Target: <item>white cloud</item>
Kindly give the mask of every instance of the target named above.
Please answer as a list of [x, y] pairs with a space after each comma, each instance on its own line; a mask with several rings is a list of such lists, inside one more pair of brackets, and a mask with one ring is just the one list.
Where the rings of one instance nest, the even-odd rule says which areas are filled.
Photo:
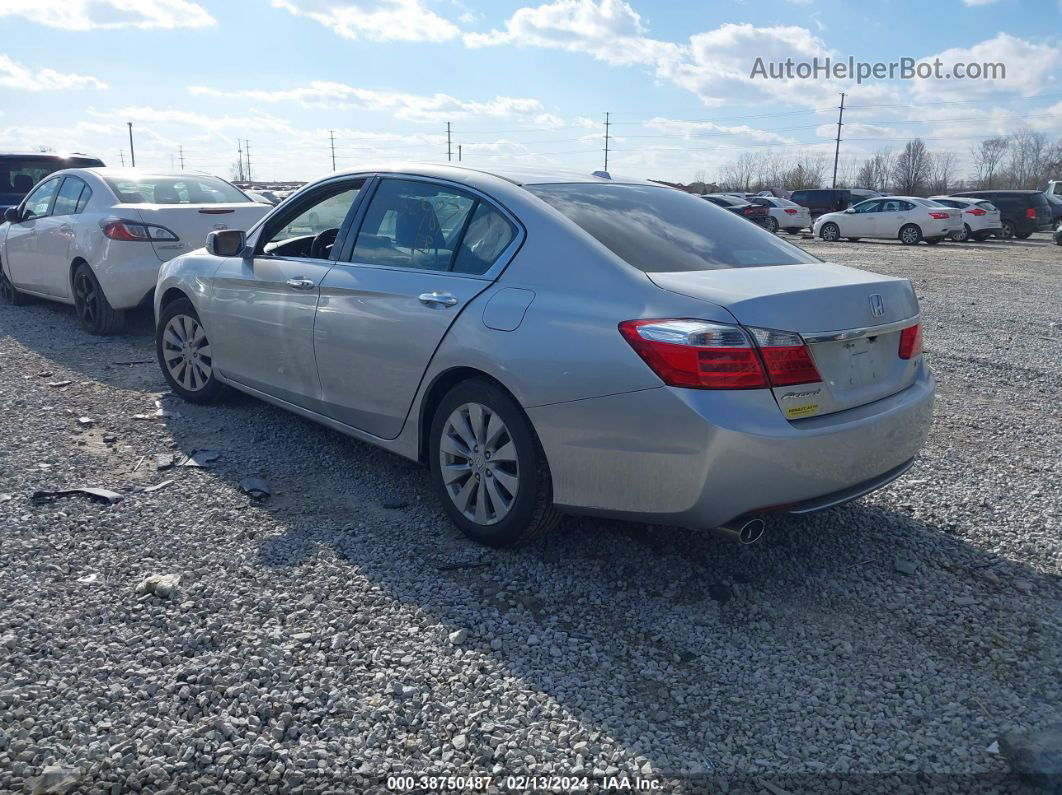
[[999, 33], [994, 37], [965, 48], [951, 48], [920, 60], [931, 61], [939, 57], [945, 71], [958, 63], [971, 64], [1002, 63], [1005, 67], [1005, 78], [991, 79], [919, 79], [908, 81], [917, 98], [927, 100], [966, 100], [993, 95], [1010, 94], [1033, 96], [1041, 92], [1058, 91], [1058, 73], [1062, 65], [1062, 54], [1054, 44], [1037, 44], [1006, 33]]
[[33, 69], [18, 63], [6, 55], [0, 54], [0, 86], [31, 91], [42, 91], [76, 89], [106, 89], [107, 85], [95, 77], [70, 73], [66, 74], [47, 68]]
[[0, 0], [0, 17], [17, 16], [51, 27], [80, 31], [134, 27], [143, 29], [154, 28], [169, 29], [187, 27], [203, 27], [215, 24], [215, 20], [199, 3], [188, 0]]
[[767, 130], [763, 130], [746, 125], [721, 125], [710, 122], [695, 122], [657, 117], [645, 121], [643, 126], [669, 134], [680, 136], [687, 140], [719, 138], [734, 135], [741, 136], [741, 140], [749, 140], [765, 143], [794, 144], [795, 139]]
[[964, 4], [968, 6], [985, 6], [993, 4], [998, 0], [963, 0]]
[[491, 117], [530, 116], [548, 121], [557, 118], [544, 114], [545, 109], [537, 99], [498, 96], [488, 101], [461, 100], [445, 94], [420, 95], [397, 92], [387, 92], [361, 88], [342, 83], [326, 81], [313, 81], [305, 86], [273, 91], [252, 89], [230, 92], [202, 86], [190, 86], [189, 90], [194, 94], [205, 96], [240, 96], [262, 102], [296, 101], [308, 107], [349, 108], [374, 111], [391, 111], [396, 118], [416, 122], [435, 122], [474, 117]]
[[419, 0], [359, 0], [342, 3], [325, 0], [272, 0], [273, 6], [314, 20], [346, 38], [356, 39], [361, 37], [382, 41], [424, 41], [439, 42], [457, 37], [460, 32], [456, 25], [425, 7]]

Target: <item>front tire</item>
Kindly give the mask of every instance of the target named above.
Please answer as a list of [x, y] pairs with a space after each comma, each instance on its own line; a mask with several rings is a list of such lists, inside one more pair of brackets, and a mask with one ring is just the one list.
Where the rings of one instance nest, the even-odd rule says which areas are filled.
[[10, 280], [4, 270], [2, 262], [0, 262], [0, 301], [13, 306], [22, 306], [27, 304], [31, 301], [30, 297], [18, 290]]
[[972, 236], [972, 232], [968, 224], [964, 223], [961, 231], [953, 233], [952, 232], [951, 239], [956, 242], [966, 242], [970, 240]]
[[461, 531], [477, 542], [494, 547], [510, 547], [524, 544], [547, 532], [560, 517], [552, 504], [552, 481], [545, 455], [529, 421], [513, 399], [496, 385], [484, 379], [473, 379], [458, 384], [443, 398], [434, 415], [430, 430], [429, 458], [433, 484], [448, 515]]
[[162, 310], [156, 332], [156, 350], [158, 362], [167, 382], [175, 393], [186, 400], [197, 403], [214, 403], [224, 391], [224, 386], [215, 375], [210, 341], [191, 302], [183, 298], [167, 304]]
[[118, 333], [124, 325], [125, 315], [123, 311], [114, 309], [109, 303], [93, 271], [86, 263], [82, 262], [74, 270], [72, 281], [75, 311], [83, 328], [91, 334], [101, 336]]
[[837, 242], [840, 237], [840, 230], [836, 223], [828, 222], [821, 227], [819, 235], [822, 240], [826, 242]]
[[1010, 239], [1014, 237], [1014, 225], [1009, 221], [1003, 221], [1001, 227], [1002, 229], [1000, 237], [1003, 239]]
[[908, 224], [899, 229], [899, 240], [905, 245], [915, 245], [921, 241], [922, 237], [921, 229], [916, 224]]
[[768, 216], [765, 223], [765, 227], [769, 232], [773, 233], [777, 233], [779, 227], [777, 219], [772, 216]]

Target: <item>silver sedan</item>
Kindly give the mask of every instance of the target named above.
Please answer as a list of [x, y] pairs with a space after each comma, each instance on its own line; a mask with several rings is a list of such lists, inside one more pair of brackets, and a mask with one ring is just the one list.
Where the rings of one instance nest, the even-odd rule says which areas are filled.
[[829, 264], [708, 202], [671, 188], [637, 180], [547, 172], [486, 172], [449, 166], [393, 165], [333, 175], [300, 189], [249, 230], [212, 232], [205, 247], [163, 265], [155, 294], [158, 361], [173, 391], [191, 401], [210, 402], [232, 387], [429, 466], [442, 505], [459, 528], [480, 543], [503, 546], [524, 542], [547, 530], [561, 513], [592, 514], [700, 528], [725, 528], [742, 542], [758, 538], [766, 513], [814, 511], [864, 495], [903, 474], [923, 446], [931, 421], [934, 382], [922, 356], [919, 305], [909, 281]]

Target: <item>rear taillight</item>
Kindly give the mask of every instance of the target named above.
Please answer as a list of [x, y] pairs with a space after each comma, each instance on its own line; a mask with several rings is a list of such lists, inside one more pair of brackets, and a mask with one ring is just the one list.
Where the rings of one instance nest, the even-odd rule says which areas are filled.
[[949, 213], [945, 212], [940, 212], [932, 211], [928, 213], [932, 219], [943, 220], [949, 218]]
[[705, 389], [754, 389], [820, 381], [820, 377], [807, 349], [799, 335], [762, 329], [745, 329], [735, 326], [690, 319], [628, 320], [619, 324], [620, 333], [653, 371], [669, 386]]
[[179, 240], [178, 236], [171, 231], [163, 227], [155, 225], [115, 218], [108, 218], [101, 222], [101, 229], [106, 237], [113, 240], [146, 242], [157, 241], [175, 241]]
[[987, 214], [985, 210], [981, 208], [974, 208], [966, 211], [969, 214], [976, 216], [983, 216]]
[[921, 326], [919, 323], [902, 330], [899, 343], [899, 358], [907, 360], [915, 358], [921, 354], [923, 349], [923, 338]]
[[1027, 219], [1031, 219], [1036, 220], [1037, 214], [1035, 208], [1027, 208], [1025, 214]]
[[789, 215], [794, 215], [798, 213], [798, 210], [794, 208], [784, 208], [784, 212]]

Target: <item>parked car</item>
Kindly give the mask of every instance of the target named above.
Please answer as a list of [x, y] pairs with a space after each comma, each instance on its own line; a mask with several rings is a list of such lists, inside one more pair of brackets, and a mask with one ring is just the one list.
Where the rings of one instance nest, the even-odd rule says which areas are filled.
[[769, 218], [768, 208], [761, 204], [756, 204], [732, 194], [703, 194], [701, 198], [755, 223], [762, 226], [767, 226]]
[[983, 199], [942, 196], [935, 196], [930, 199], [940, 205], [961, 210], [963, 225], [962, 229], [951, 234], [951, 238], [958, 242], [964, 242], [971, 239], [981, 242], [991, 236], [1002, 236], [1003, 232], [1000, 212], [990, 201]]
[[0, 218], [9, 206], [17, 206], [35, 185], [50, 174], [61, 169], [76, 167], [101, 167], [105, 164], [98, 159], [77, 153], [65, 155], [46, 153], [0, 153]]
[[[501, 547], [525, 541], [548, 529], [561, 511], [619, 517], [705, 529], [722, 526], [747, 543], [762, 533], [762, 514], [778, 511], [802, 513], [844, 502], [891, 482], [911, 465], [930, 429], [934, 382], [923, 360], [918, 302], [910, 281], [826, 263], [699, 197], [649, 182], [544, 171], [491, 173], [447, 165], [394, 165], [335, 174], [308, 186], [248, 230], [211, 232], [206, 247], [163, 264], [155, 294], [157, 360], [172, 390], [192, 402], [211, 403], [230, 386], [427, 465], [440, 501], [456, 525], [474, 540]], [[347, 206], [340, 226], [291, 235], [325, 202]]]
[[1000, 210], [1001, 216], [1002, 238], [1016, 237], [1022, 239], [1028, 238], [1034, 231], [1046, 231], [1052, 229], [1052, 211], [1043, 192], [1032, 190], [978, 190], [952, 193], [951, 196], [987, 199]]
[[846, 189], [805, 189], [793, 191], [789, 199], [798, 205], [808, 208], [812, 219], [826, 213], [841, 211], [852, 205], [853, 200], [851, 192]]
[[813, 224], [813, 233], [824, 241], [834, 242], [843, 237], [853, 240], [864, 238], [898, 239], [906, 245], [913, 245], [923, 240], [930, 245], [938, 244], [948, 236], [962, 228], [961, 211], [939, 205], [932, 201], [921, 197], [891, 196], [866, 200], [841, 212], [830, 213], [818, 217]]
[[247, 189], [242, 189], [244, 194], [253, 201], [271, 206], [275, 206], [279, 202], [263, 192]]
[[125, 310], [150, 302], [160, 264], [181, 253], [201, 247], [209, 231], [230, 227], [247, 228], [271, 208], [254, 202], [229, 183], [217, 177], [192, 175], [186, 172], [163, 174], [114, 168], [79, 168], [57, 171], [35, 187], [18, 207], [8, 208], [0, 234], [0, 296], [9, 303], [22, 304], [30, 295], [74, 305], [82, 327], [94, 334], [114, 333], [122, 327]]
[[759, 197], [749, 200], [754, 204], [759, 204], [768, 208], [768, 215], [763, 224], [770, 232], [777, 232], [779, 228], [783, 228], [790, 234], [797, 234], [804, 228], [811, 227], [811, 219], [810, 212], [807, 208], [786, 199], [771, 197]]
[[1056, 230], [1062, 222], [1062, 195], [1051, 193], [1044, 194], [1048, 202], [1052, 215], [1052, 225]]

